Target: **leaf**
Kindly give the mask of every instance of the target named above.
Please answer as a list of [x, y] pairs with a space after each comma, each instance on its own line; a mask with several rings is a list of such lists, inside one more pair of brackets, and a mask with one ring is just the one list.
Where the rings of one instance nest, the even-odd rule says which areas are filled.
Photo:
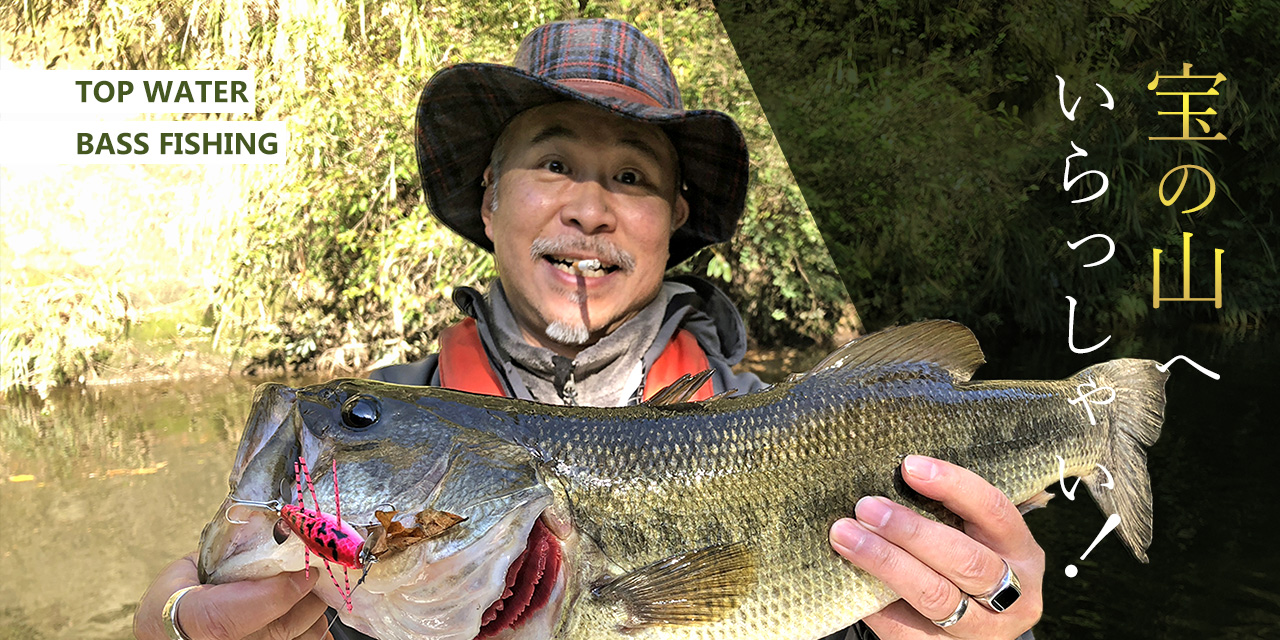
[[437, 537], [466, 518], [451, 513], [425, 508], [415, 516], [416, 526], [409, 528], [394, 519], [399, 511], [375, 511], [375, 517], [379, 523], [366, 538], [366, 547], [371, 555], [377, 558], [388, 552], [395, 553], [421, 541]]
[[465, 522], [466, 518], [450, 513], [427, 508], [420, 512], [415, 519], [427, 538], [434, 538], [461, 522]]

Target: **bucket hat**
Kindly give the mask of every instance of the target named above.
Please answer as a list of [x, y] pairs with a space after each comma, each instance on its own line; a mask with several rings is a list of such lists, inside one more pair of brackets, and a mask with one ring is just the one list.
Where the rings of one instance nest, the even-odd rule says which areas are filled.
[[460, 235], [492, 253], [493, 243], [486, 237], [480, 211], [483, 196], [482, 173], [489, 163], [491, 151], [507, 121], [531, 107], [567, 100], [581, 101], [606, 109], [621, 117], [653, 124], [663, 129], [677, 151], [689, 209], [689, 220], [671, 236], [669, 266], [677, 265], [703, 247], [731, 239], [744, 206], [750, 161], [742, 133], [729, 115], [713, 110], [685, 110], [672, 70], [659, 47], [634, 26], [617, 20], [587, 19], [545, 24], [533, 30], [520, 43], [512, 66], [486, 63], [455, 64], [434, 74], [421, 93], [416, 114], [415, 145], [420, 177], [432, 214]]

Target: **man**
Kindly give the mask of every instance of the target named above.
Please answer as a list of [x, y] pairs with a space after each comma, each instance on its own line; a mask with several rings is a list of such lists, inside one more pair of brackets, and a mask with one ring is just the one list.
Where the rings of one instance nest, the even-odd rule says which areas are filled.
[[[421, 362], [376, 371], [373, 378], [569, 404], [613, 406], [637, 402], [683, 374], [713, 369], [712, 388], [700, 390], [702, 398], [725, 391], [750, 392], [762, 386], [756, 377], [731, 372], [745, 349], [745, 336], [738, 313], [720, 291], [698, 279], [663, 280], [664, 271], [704, 246], [731, 238], [744, 204], [748, 169], [746, 144], [731, 117], [714, 111], [684, 111], [674, 78], [659, 48], [632, 26], [616, 21], [587, 20], [544, 25], [525, 37], [513, 66], [466, 63], [441, 71], [428, 83], [419, 102], [417, 144], [420, 173], [433, 213], [464, 237], [494, 253], [499, 276], [486, 295], [463, 288], [454, 297], [469, 319], [442, 334], [440, 353]], [[942, 462], [911, 455], [903, 464], [903, 476], [914, 489], [943, 503], [967, 522], [965, 533], [933, 522], [883, 499], [863, 498], [854, 515], [832, 525], [831, 544], [838, 553], [886, 582], [904, 598], [863, 621], [883, 638], [935, 637], [1012, 638], [1039, 619], [1043, 555], [1012, 504], [992, 486], [967, 471]], [[196, 584], [194, 567], [189, 557], [164, 570], [143, 598], [134, 622], [139, 640], [186, 636], [190, 640], [251, 637], [320, 638], [325, 632], [321, 609], [301, 575], [282, 575], [263, 581], [179, 590]], [[1017, 595], [1006, 583], [1013, 574], [1022, 579], [1021, 594], [1005, 612], [969, 605], [972, 594]], [[358, 637], [337, 627], [335, 636]]]

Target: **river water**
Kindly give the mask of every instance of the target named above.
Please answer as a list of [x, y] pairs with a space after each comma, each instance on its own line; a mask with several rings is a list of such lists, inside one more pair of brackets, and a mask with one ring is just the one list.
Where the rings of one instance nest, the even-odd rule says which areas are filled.
[[[1106, 520], [1081, 486], [1073, 502], [1061, 497], [1027, 517], [1046, 554], [1045, 615], [1035, 634], [1042, 639], [1113, 638], [1280, 638], [1280, 519], [1274, 485], [1280, 430], [1263, 409], [1279, 390], [1271, 369], [1280, 359], [1280, 340], [1268, 335], [1231, 340], [1190, 331], [1178, 339], [1121, 342], [1087, 356], [1073, 356], [1061, 342], [986, 346], [988, 363], [978, 374], [984, 378], [1059, 378], [1107, 357], [1139, 355], [1163, 361], [1182, 353], [1222, 376], [1216, 383], [1183, 363], [1173, 365], [1164, 431], [1148, 457], [1155, 495], [1155, 525], [1149, 565], [1140, 564], [1111, 533], [1082, 562], [1081, 558]], [[0, 640], [89, 639], [128, 639], [136, 601], [162, 566], [196, 547], [200, 530], [226, 494], [226, 479], [257, 379], [206, 379], [56, 392], [47, 400], [11, 398], [0, 409]], [[1068, 563], [1080, 568], [1075, 578], [1063, 574]], [[785, 372], [765, 370], [764, 375], [775, 379]]]

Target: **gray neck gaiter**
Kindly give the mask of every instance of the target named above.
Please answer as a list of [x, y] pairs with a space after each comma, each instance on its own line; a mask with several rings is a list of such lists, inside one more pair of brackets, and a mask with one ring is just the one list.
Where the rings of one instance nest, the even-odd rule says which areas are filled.
[[658, 333], [672, 292], [665, 285], [655, 300], [613, 332], [583, 350], [572, 360], [556, 355], [552, 351], [526, 342], [507, 303], [501, 281], [495, 280], [487, 295], [493, 318], [493, 335], [498, 348], [508, 357], [535, 399], [552, 404], [574, 404], [582, 406], [624, 406], [631, 403], [643, 383], [643, 357]]

